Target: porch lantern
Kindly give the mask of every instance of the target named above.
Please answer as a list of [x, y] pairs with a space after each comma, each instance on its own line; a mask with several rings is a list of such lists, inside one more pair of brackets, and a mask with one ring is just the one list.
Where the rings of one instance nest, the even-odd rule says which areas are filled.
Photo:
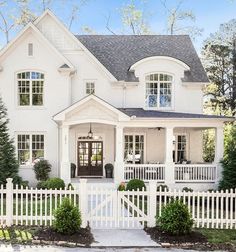
[[93, 133], [91, 129], [91, 122], [90, 125], [90, 129], [88, 133], [88, 138], [91, 139], [93, 138]]

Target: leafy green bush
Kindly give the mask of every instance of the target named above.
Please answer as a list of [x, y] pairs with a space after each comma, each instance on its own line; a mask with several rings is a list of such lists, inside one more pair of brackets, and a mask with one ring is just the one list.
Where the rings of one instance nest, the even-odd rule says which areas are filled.
[[36, 179], [39, 181], [44, 181], [48, 179], [49, 178], [49, 174], [51, 171], [51, 164], [46, 160], [41, 160], [36, 163], [35, 163], [34, 167], [34, 171], [36, 176]]
[[144, 188], [145, 191], [146, 189], [146, 187], [144, 181], [137, 179], [133, 179], [131, 180], [127, 183], [126, 190], [129, 191], [133, 191], [131, 190], [137, 191], [138, 189], [141, 190]]
[[64, 198], [61, 205], [55, 210], [54, 215], [55, 219], [53, 223], [53, 229], [57, 232], [64, 234], [70, 235], [76, 233], [80, 228], [82, 222], [81, 217], [81, 215], [79, 209], [72, 204], [69, 198]]
[[46, 183], [46, 181], [40, 181], [38, 182], [36, 187], [38, 188], [36, 189], [46, 189], [47, 188]]
[[49, 178], [49, 179], [45, 181], [45, 187], [48, 189], [58, 189], [62, 188], [63, 189], [65, 188], [65, 184], [63, 180], [59, 178]]
[[118, 191], [125, 191], [126, 187], [125, 183], [123, 182], [122, 181], [118, 187]]
[[182, 192], [193, 192], [193, 189], [192, 188], [184, 187], [182, 190]]
[[74, 190], [74, 188], [72, 184], [70, 182], [67, 186], [67, 190]]
[[157, 217], [157, 224], [160, 228], [163, 231], [168, 233], [172, 235], [181, 235], [190, 233], [191, 230], [194, 222], [193, 221], [186, 205], [181, 202], [181, 201], [177, 200], [173, 200], [164, 207], [163, 208], [161, 217]]
[[164, 184], [160, 184], [162, 185], [157, 186], [157, 190], [158, 192], [161, 191], [162, 191], [162, 192], [166, 190], [167, 192], [169, 190], [168, 186]]

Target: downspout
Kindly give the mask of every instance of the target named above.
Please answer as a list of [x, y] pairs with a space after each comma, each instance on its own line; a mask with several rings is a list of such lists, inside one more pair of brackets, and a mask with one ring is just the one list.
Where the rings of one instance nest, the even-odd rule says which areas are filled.
[[126, 106], [126, 91], [127, 87], [126, 83], [123, 83], [122, 87], [123, 89], [123, 95], [122, 108], [125, 108]]

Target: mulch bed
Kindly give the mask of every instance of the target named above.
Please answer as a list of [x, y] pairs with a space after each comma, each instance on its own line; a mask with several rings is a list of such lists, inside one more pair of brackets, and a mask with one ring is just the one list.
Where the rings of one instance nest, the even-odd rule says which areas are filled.
[[169, 245], [170, 247], [174, 247], [186, 249], [203, 250], [201, 251], [210, 250], [212, 251], [217, 250], [231, 251], [235, 252], [236, 248], [232, 246], [234, 245], [228, 244], [221, 244], [223, 243], [216, 244], [212, 244], [208, 242], [206, 237], [202, 234], [200, 232], [194, 231], [187, 235], [178, 236], [174, 236], [166, 233], [160, 230], [160, 229], [156, 227], [154, 228], [145, 228], [145, 231], [150, 235], [152, 239], [158, 243], [162, 244], [164, 247]]
[[[88, 246], [94, 241], [93, 235], [92, 235], [89, 227], [85, 228], [81, 228], [80, 231], [72, 235], [66, 235], [55, 232], [52, 228], [48, 227], [44, 227], [46, 228], [41, 228], [34, 234], [33, 239], [35, 240], [44, 241], [44, 243], [48, 241], [48, 242], [52, 242], [57, 244], [58, 245], [66, 245], [66, 243], [73, 243], [77, 245], [81, 245]], [[62, 244], [58, 244], [56, 243], [58, 242], [64, 243]]]

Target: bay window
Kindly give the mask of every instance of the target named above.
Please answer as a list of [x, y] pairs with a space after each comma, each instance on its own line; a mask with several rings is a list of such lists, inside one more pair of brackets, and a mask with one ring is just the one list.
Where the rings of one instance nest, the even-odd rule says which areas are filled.
[[154, 73], [156, 74], [151, 74], [146, 76], [145, 80], [146, 82], [146, 107], [155, 109], [162, 108], [171, 108], [172, 106], [172, 83], [173, 79], [171, 75], [164, 74]]

